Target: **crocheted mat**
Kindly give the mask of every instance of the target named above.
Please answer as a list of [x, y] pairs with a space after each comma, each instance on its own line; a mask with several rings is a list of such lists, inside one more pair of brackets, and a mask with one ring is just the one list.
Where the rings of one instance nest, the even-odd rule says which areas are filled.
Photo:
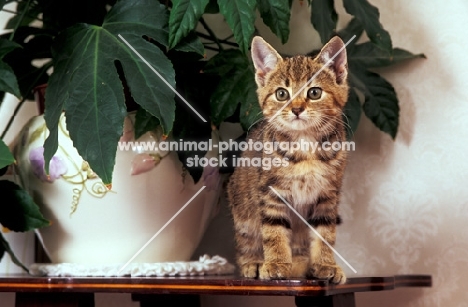
[[198, 261], [191, 261], [185, 262], [181, 261], [175, 262], [149, 263], [132, 263], [122, 269], [124, 264], [114, 264], [108, 265], [86, 264], [63, 263], [51, 264], [32, 264], [29, 269], [31, 274], [35, 276], [64, 277], [101, 277], [120, 276], [143, 277], [185, 276], [219, 275], [234, 274], [235, 267], [224, 258], [216, 255], [212, 257], [205, 255], [200, 257]]

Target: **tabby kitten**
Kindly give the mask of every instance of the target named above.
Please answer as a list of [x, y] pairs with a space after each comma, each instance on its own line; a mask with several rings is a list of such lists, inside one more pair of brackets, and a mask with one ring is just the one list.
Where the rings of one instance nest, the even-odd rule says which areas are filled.
[[[267, 170], [252, 166], [237, 167], [228, 184], [227, 194], [234, 220], [238, 264], [242, 275], [249, 278], [272, 279], [294, 277], [312, 277], [330, 280], [334, 283], [343, 283], [347, 280], [342, 269], [336, 264], [332, 250], [314, 234], [270, 188], [274, 189], [306, 219], [330, 245], [334, 245], [336, 238], [336, 227], [340, 222], [338, 211], [339, 194], [346, 162], [346, 152], [342, 150], [308, 150], [283, 150], [278, 147], [272, 151], [243, 151], [243, 158], [278, 158], [288, 163]], [[256, 71], [255, 77], [258, 88], [257, 93], [265, 119], [247, 135], [254, 142], [316, 142], [320, 145], [327, 141], [338, 142], [347, 140], [341, 113], [348, 97], [346, 49], [342, 50], [307, 86], [303, 87], [344, 45], [340, 38], [334, 37], [326, 44], [315, 58], [300, 56], [284, 59], [267, 43], [260, 37], [254, 37], [251, 52]]]

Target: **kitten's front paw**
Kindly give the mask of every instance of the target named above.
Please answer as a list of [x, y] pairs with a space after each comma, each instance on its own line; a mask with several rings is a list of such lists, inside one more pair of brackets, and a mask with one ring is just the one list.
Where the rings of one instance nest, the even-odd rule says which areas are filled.
[[249, 278], [256, 278], [258, 275], [258, 267], [262, 264], [260, 263], [246, 263], [248, 264], [244, 264], [240, 267], [241, 275], [241, 276]]
[[329, 280], [333, 283], [338, 284], [344, 284], [346, 281], [346, 277], [342, 269], [338, 265], [316, 264], [312, 264], [306, 277], [312, 277], [320, 279], [325, 279]]
[[262, 279], [284, 279], [290, 277], [291, 273], [292, 264], [290, 263], [274, 263], [270, 262], [268, 263], [264, 263], [260, 268], [260, 274], [259, 278]]

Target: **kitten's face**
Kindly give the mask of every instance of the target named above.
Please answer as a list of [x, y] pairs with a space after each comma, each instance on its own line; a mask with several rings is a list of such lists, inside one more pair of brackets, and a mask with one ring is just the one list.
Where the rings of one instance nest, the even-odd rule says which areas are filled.
[[282, 130], [304, 131], [320, 131], [333, 129], [341, 118], [342, 110], [347, 100], [348, 92], [348, 86], [346, 80], [347, 71], [345, 50], [335, 57], [329, 66], [324, 67], [328, 60], [336, 54], [344, 45], [339, 38], [334, 38], [325, 46], [317, 57], [313, 58], [302, 56], [298, 56], [290, 58], [281, 58], [275, 50], [260, 38], [256, 37], [252, 44], [252, 54], [255, 66], [259, 100], [265, 118], [279, 126]]

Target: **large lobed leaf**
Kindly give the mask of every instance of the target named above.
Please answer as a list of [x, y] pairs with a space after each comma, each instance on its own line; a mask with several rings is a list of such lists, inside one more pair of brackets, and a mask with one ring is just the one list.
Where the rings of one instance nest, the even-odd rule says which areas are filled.
[[290, 6], [288, 0], [257, 0], [257, 3], [259, 11], [264, 23], [270, 28], [273, 33], [280, 38], [282, 43], [285, 44], [289, 37]]
[[240, 49], [244, 54], [248, 53], [250, 43], [255, 29], [254, 25], [256, 16], [255, 12], [256, 4], [256, 0], [218, 0], [219, 8], [227, 23], [233, 32], [235, 39], [238, 44]]
[[173, 48], [186, 36], [192, 31], [194, 30], [209, 1], [210, 0], [173, 0], [172, 2], [173, 4], [169, 19], [169, 48]]
[[375, 44], [384, 50], [391, 55], [392, 49], [392, 44], [391, 39], [389, 34], [383, 27], [379, 20], [380, 15], [378, 9], [372, 5], [366, 0], [343, 0], [344, 7], [348, 13], [356, 17], [360, 21], [370, 40]]
[[338, 16], [334, 7], [334, 0], [312, 0], [311, 5], [311, 21], [314, 27], [318, 32], [320, 36], [322, 43], [325, 44], [331, 37], [335, 31], [337, 22]]
[[143, 36], [145, 36], [164, 46], [168, 46], [168, 31], [167, 27], [168, 13], [165, 6], [151, 0], [138, 0], [136, 1], [119, 1], [108, 13], [102, 26], [79, 24], [66, 30], [58, 37], [53, 49], [54, 69], [46, 94], [46, 107], [45, 118], [50, 134], [45, 143], [45, 151], [46, 169], [58, 146], [58, 121], [63, 109], [67, 117], [67, 127], [74, 144], [81, 156], [87, 161], [105, 184], [110, 184], [115, 160], [117, 143], [122, 133], [123, 123], [126, 112], [122, 85], [114, 63], [118, 60], [123, 68], [126, 82], [135, 101], [160, 121], [164, 133], [169, 133], [172, 128], [175, 110], [174, 93], [135, 53], [119, 36], [123, 38], [164, 77], [171, 86], [175, 85], [174, 71], [171, 63], [160, 49]]

